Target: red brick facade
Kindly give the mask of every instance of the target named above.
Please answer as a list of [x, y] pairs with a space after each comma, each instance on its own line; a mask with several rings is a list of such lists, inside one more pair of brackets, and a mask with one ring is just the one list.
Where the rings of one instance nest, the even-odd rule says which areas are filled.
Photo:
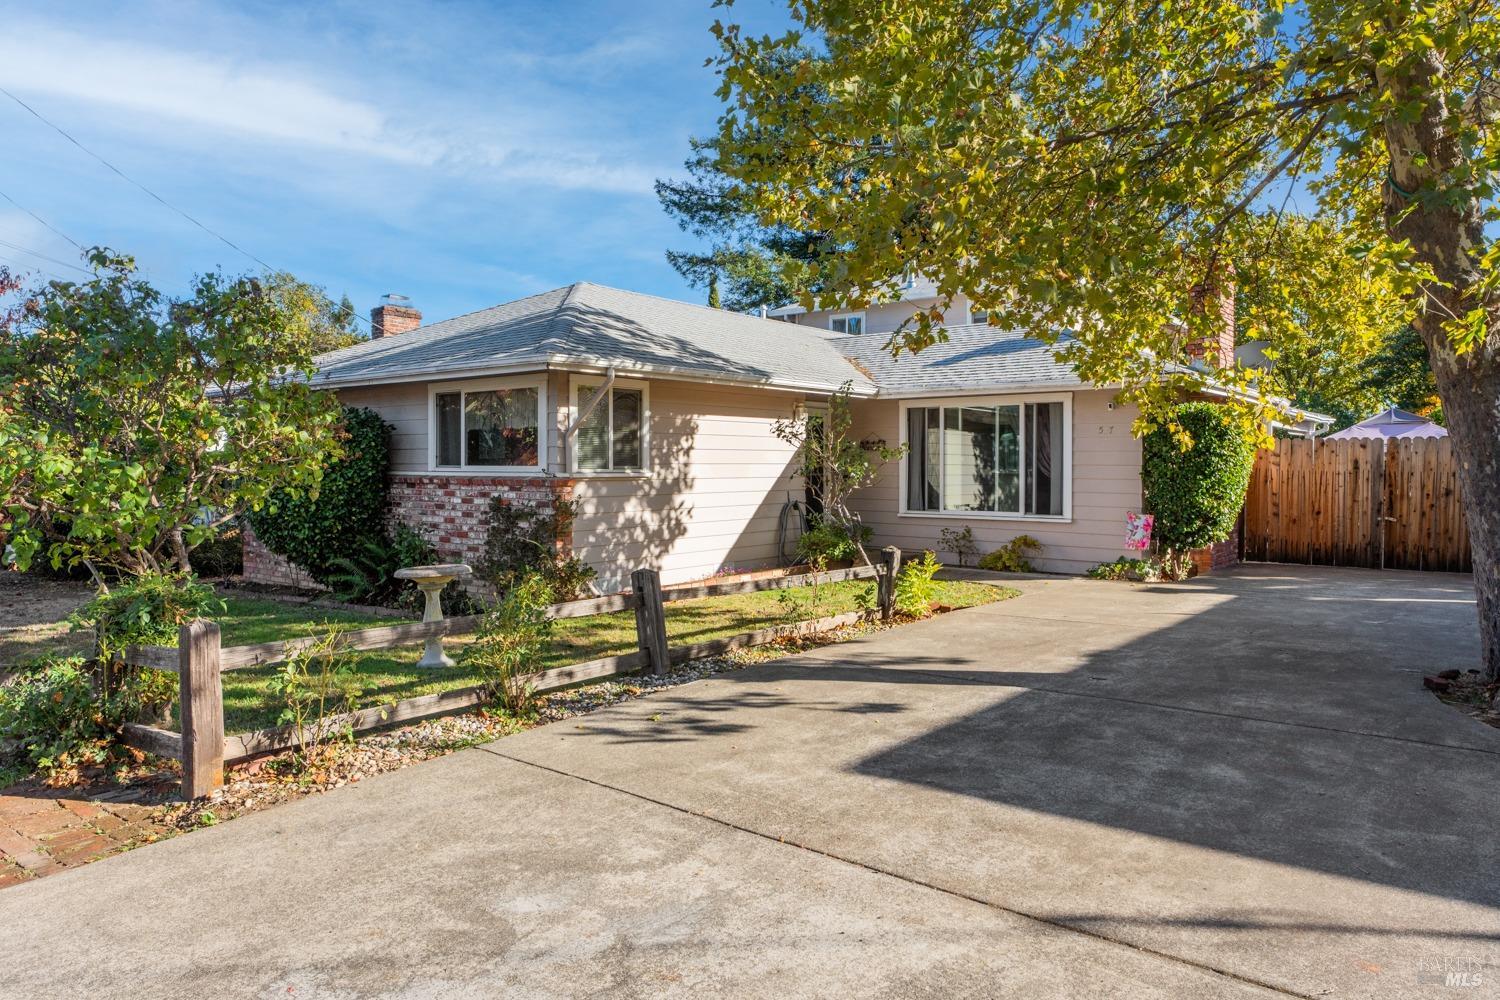
[[[487, 531], [487, 513], [492, 496], [500, 495], [513, 502], [550, 510], [555, 499], [572, 499], [573, 480], [549, 477], [517, 478], [468, 477], [440, 474], [400, 475], [392, 478], [390, 501], [392, 522], [406, 523], [434, 545], [442, 558], [474, 564], [483, 556]], [[565, 547], [571, 548], [571, 540], [564, 540]]]
[[243, 563], [242, 578], [247, 581], [269, 585], [321, 590], [326, 589], [314, 581], [307, 573], [273, 552], [260, 542], [248, 522], [242, 523]]
[[1240, 529], [1237, 525], [1228, 539], [1193, 551], [1188, 554], [1192, 562], [1194, 575], [1201, 575], [1231, 567], [1239, 562]]
[[[558, 499], [572, 499], [573, 480], [550, 477], [498, 478], [436, 473], [392, 476], [390, 487], [390, 522], [407, 524], [433, 545], [442, 560], [475, 564], [483, 556], [487, 531], [487, 514], [491, 498], [499, 494], [512, 502], [548, 509]], [[265, 548], [247, 528], [244, 537], [244, 577], [247, 581], [284, 586], [317, 587], [307, 574]], [[563, 539], [561, 548], [571, 549], [571, 539]]]

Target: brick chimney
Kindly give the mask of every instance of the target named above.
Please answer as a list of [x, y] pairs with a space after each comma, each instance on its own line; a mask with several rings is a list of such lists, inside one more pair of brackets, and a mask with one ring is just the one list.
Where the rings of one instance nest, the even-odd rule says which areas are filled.
[[1208, 316], [1214, 322], [1214, 332], [1203, 338], [1189, 343], [1186, 347], [1187, 354], [1193, 360], [1206, 360], [1212, 367], [1229, 368], [1235, 365], [1236, 325], [1234, 268], [1230, 265], [1219, 265], [1212, 277], [1190, 290], [1191, 306], [1195, 314]]
[[372, 339], [398, 335], [417, 329], [421, 325], [422, 315], [420, 311], [411, 305], [410, 299], [403, 295], [389, 293], [381, 297], [380, 304], [370, 311]]

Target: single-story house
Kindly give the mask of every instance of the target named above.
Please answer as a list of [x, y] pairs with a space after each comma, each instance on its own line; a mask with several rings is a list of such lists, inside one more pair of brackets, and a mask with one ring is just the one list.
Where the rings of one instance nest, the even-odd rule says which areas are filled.
[[[372, 340], [319, 357], [315, 385], [335, 390], [345, 405], [370, 407], [393, 425], [392, 516], [420, 530], [447, 559], [474, 561], [482, 554], [488, 503], [497, 493], [522, 503], [577, 502], [570, 551], [597, 569], [601, 589], [623, 588], [633, 568], [655, 566], [667, 583], [783, 563], [791, 553], [809, 488], [797, 475], [795, 449], [772, 433], [774, 422], [816, 411], [843, 385], [850, 385], [856, 435], [908, 447], [852, 504], [880, 545], [940, 549], [942, 529], [969, 527], [983, 552], [1024, 533], [1041, 541], [1040, 569], [1075, 573], [1125, 553], [1125, 514], [1141, 509], [1141, 443], [1130, 433], [1135, 409], [1116, 400], [1116, 389], [1086, 384], [1045, 345], [966, 314], [950, 316], [950, 341], [894, 360], [883, 347], [901, 312], [882, 305], [877, 315], [786, 310], [761, 318], [581, 282], [426, 326], [411, 306], [388, 300], [372, 312]], [[305, 582], [251, 536], [246, 545], [246, 577], [268, 583]], [[1233, 350], [1232, 329], [1205, 350]], [[909, 311], [927, 305], [916, 293], [898, 305]]]

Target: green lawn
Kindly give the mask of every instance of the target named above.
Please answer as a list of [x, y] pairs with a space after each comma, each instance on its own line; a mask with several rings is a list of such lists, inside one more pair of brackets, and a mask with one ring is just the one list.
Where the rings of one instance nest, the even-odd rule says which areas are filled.
[[[791, 594], [799, 601], [795, 619], [816, 618], [858, 609], [857, 595], [872, 588], [871, 582], [852, 581], [822, 585], [815, 599], [810, 588], [759, 592], [667, 604], [666, 613], [668, 634], [672, 645], [707, 641], [788, 621], [780, 594]], [[232, 597], [221, 623], [223, 645], [242, 645], [319, 634], [335, 624], [345, 629], [398, 623], [399, 619]], [[477, 674], [461, 665], [443, 669], [416, 669], [421, 646], [353, 654], [363, 693], [361, 704], [378, 704], [478, 683]], [[637, 648], [633, 612], [558, 621], [551, 647], [536, 668], [545, 669], [628, 652]], [[279, 710], [270, 702], [265, 684], [274, 666], [226, 672], [223, 676], [226, 733], [236, 733], [275, 725]], [[1015, 591], [973, 582], [938, 582], [936, 600], [955, 607], [968, 607], [1014, 596]], [[445, 643], [456, 660], [470, 637], [453, 637]]]

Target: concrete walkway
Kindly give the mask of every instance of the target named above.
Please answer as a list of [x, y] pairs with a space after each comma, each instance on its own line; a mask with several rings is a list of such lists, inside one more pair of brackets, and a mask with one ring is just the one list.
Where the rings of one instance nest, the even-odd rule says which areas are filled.
[[1465, 577], [1262, 567], [1175, 586], [1029, 581], [1023, 597], [665, 692], [0, 893], [1, 996], [393, 996], [1440, 997], [1496, 995], [1500, 974], [1500, 732], [1480, 726], [1421, 691], [1421, 674], [1476, 660], [1473, 594]]

